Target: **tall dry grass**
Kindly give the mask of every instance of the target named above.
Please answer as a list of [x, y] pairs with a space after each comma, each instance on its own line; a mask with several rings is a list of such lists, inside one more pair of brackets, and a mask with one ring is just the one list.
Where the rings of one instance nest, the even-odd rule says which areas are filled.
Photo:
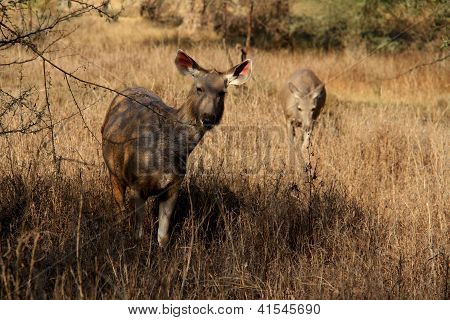
[[[185, 299], [419, 299], [448, 299], [449, 242], [448, 217], [449, 65], [445, 62], [418, 69], [395, 80], [383, 81], [423, 61], [434, 60], [435, 54], [415, 52], [394, 56], [371, 56], [365, 59], [363, 52], [328, 53], [254, 51], [254, 78], [244, 90], [229, 90], [223, 123], [207, 135], [189, 159], [189, 169], [176, 210], [169, 248], [160, 250], [156, 241], [156, 216], [148, 203], [144, 241], [133, 242], [128, 217], [119, 214], [112, 197], [99, 143], [101, 123], [113, 94], [71, 83], [90, 132], [80, 117], [62, 76], [50, 70], [50, 100], [55, 126], [55, 149], [61, 160], [61, 173], [55, 176], [48, 131], [27, 135], [1, 136], [0, 172], [1, 182], [0, 297], [4, 299], [30, 298], [93, 299], [125, 298], [130, 299], [164, 298]], [[206, 67], [229, 68], [227, 57], [220, 45], [196, 43], [176, 31], [156, 31], [140, 20], [128, 18], [116, 24], [106, 24], [93, 17], [79, 20], [80, 29], [61, 45], [61, 50], [52, 55], [56, 62], [83, 78], [118, 89], [138, 85], [154, 90], [170, 105], [181, 106], [191, 81], [176, 72], [173, 61], [177, 47], [181, 46]], [[277, 93], [279, 86], [296, 67], [310, 67], [325, 81], [330, 98], [315, 131], [313, 142], [318, 177], [311, 186], [303, 182], [299, 150], [288, 146]], [[39, 62], [25, 66], [0, 69], [1, 88], [16, 90], [20, 73], [24, 84], [42, 84]], [[21, 122], [19, 114], [12, 121]], [[26, 54], [17, 50], [14, 55]]]

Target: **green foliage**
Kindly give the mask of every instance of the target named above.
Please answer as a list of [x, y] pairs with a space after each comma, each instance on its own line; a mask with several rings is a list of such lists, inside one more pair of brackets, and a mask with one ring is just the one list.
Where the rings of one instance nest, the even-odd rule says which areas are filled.
[[440, 49], [444, 49], [448, 48], [449, 44], [449, 39], [447, 38], [443, 38], [442, 40], [442, 44], [440, 48]]
[[325, 22], [322, 20], [315, 20], [309, 17], [291, 17], [291, 23], [290, 36], [294, 47], [309, 48], [315, 48], [327, 50], [338, 49], [342, 49], [346, 46], [344, 40], [349, 31], [349, 26], [347, 21], [343, 19], [337, 19]]
[[[278, 0], [254, 1], [252, 37], [252, 45], [260, 48], [275, 49], [283, 47], [296, 48], [312, 48], [324, 50], [339, 50], [350, 47], [363, 47], [369, 51], [375, 50], [385, 53], [395, 53], [412, 48], [419, 49], [438, 49], [448, 43], [443, 40], [448, 33], [447, 27], [450, 15], [447, 0]], [[216, 33], [225, 35], [227, 42], [244, 44], [247, 34], [247, 24], [249, 5], [249, 0], [205, 0], [203, 9], [205, 29], [209, 28], [214, 29]], [[186, 12], [182, 11], [176, 1], [152, 0], [142, 0], [141, 5], [141, 14], [152, 21], [165, 25], [180, 25]], [[224, 14], [224, 2], [227, 9]]]
[[421, 48], [439, 39], [441, 34], [445, 33], [449, 13], [444, 1], [438, 0], [431, 1], [417, 0], [395, 0], [391, 1], [383, 0], [366, 0], [359, 14], [359, 35], [368, 50], [377, 50], [387, 52], [396, 52], [401, 51], [413, 46]]
[[[446, 0], [358, 0], [354, 1], [344, 0], [337, 1], [313, 0], [302, 0], [298, 1], [290, 1], [288, 10], [274, 10], [274, 4], [281, 1], [268, 1], [265, 6], [261, 6], [255, 25], [254, 43], [258, 46], [269, 47], [287, 46], [305, 48], [316, 48], [326, 50], [338, 50], [346, 47], [363, 46], [370, 51], [375, 50], [387, 53], [392, 53], [401, 51], [411, 48], [421, 49], [426, 47], [436, 49], [442, 46], [442, 40], [447, 33], [447, 26], [450, 15]], [[246, 28], [241, 24], [238, 29], [244, 34]], [[263, 21], [262, 27], [258, 27], [258, 21]], [[283, 39], [283, 41], [273, 41], [273, 39]]]

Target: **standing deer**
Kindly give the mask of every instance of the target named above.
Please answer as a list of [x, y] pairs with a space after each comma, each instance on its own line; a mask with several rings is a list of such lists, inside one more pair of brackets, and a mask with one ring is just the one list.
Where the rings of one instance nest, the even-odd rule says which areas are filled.
[[319, 115], [325, 103], [326, 97], [326, 91], [324, 85], [310, 69], [299, 69], [291, 75], [287, 83], [283, 87], [281, 93], [282, 100], [286, 121], [286, 125], [287, 133], [291, 143], [294, 143], [295, 131], [296, 127], [301, 127], [303, 140], [301, 150], [304, 161], [309, 164], [309, 153], [308, 149], [310, 144], [310, 138], [315, 122]]
[[136, 238], [141, 239], [143, 231], [144, 204], [149, 196], [157, 197], [159, 204], [158, 242], [161, 247], [165, 246], [169, 239], [168, 233], [170, 220], [176, 201], [180, 185], [186, 172], [186, 163], [189, 155], [200, 141], [205, 133], [220, 122], [224, 109], [224, 101], [227, 87], [231, 85], [241, 85], [249, 79], [252, 66], [251, 60], [247, 60], [224, 72], [204, 69], [183, 51], [178, 50], [175, 62], [180, 74], [192, 76], [194, 83], [184, 104], [178, 109], [167, 106], [156, 94], [143, 88], [131, 88], [125, 90], [114, 98], [107, 112], [102, 129], [102, 146], [104, 159], [109, 170], [114, 198], [123, 212], [125, 209], [125, 191], [129, 187], [132, 208], [134, 216], [134, 233]]

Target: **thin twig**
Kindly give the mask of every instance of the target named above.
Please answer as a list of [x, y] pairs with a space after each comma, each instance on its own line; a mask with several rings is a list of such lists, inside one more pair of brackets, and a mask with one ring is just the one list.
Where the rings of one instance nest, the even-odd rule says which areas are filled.
[[74, 94], [72, 90], [71, 86], [66, 74], [64, 74], [64, 77], [66, 81], [68, 88], [71, 94], [73, 100], [78, 110], [83, 123], [85, 127], [98, 143], [101, 144], [101, 143], [87, 124], [81, 109], [78, 104]]
[[42, 65], [43, 63], [43, 76], [44, 80], [45, 96], [45, 101], [48, 112], [50, 124], [49, 129], [50, 131], [52, 150], [53, 159], [55, 171], [56, 174], [59, 174], [59, 168], [58, 161], [56, 153], [55, 140], [54, 131], [53, 120], [50, 106], [48, 88], [47, 84], [46, 69], [46, 62], [43, 58]]
[[227, 46], [225, 38], [223, 38], [222, 41], [225, 52], [228, 59], [228, 61], [231, 69], [234, 65], [234, 64]]
[[375, 80], [380, 81], [388, 81], [397, 79], [416, 70], [417, 69], [432, 65], [443, 61], [449, 58], [450, 56], [450, 54], [448, 54], [444, 56], [435, 60], [418, 64], [394, 76], [386, 78], [378, 78]]
[[80, 198], [79, 211], [77, 227], [76, 246], [77, 271], [78, 282], [78, 286], [79, 292], [81, 299], [84, 299], [83, 289], [82, 282], [82, 271], [81, 267], [80, 248], [80, 237], [81, 221], [83, 205], [83, 196], [82, 181], [83, 183], [81, 169], [80, 172], [80, 186], [81, 184]]

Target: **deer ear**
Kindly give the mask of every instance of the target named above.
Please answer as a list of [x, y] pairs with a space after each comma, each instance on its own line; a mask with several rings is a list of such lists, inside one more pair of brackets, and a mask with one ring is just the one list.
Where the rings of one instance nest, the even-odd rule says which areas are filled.
[[300, 89], [291, 82], [288, 82], [288, 87], [290, 91], [295, 97], [299, 99], [304, 98], [307, 96], [309, 92], [303, 88], [301, 89]]
[[295, 97], [300, 98], [302, 97], [302, 95], [300, 91], [298, 89], [292, 82], [288, 82], [288, 87], [290, 91]]
[[324, 84], [321, 84], [315, 88], [314, 89], [312, 96], [314, 98], [316, 98], [322, 95], [324, 91]]
[[227, 86], [229, 85], [233, 85], [237, 86], [241, 85], [247, 81], [250, 77], [252, 69], [252, 60], [248, 59], [243, 62], [235, 66], [225, 73], [225, 77]]
[[186, 75], [190, 74], [191, 76], [196, 77], [199, 75], [206, 70], [199, 66], [197, 62], [184, 52], [180, 49], [177, 51], [177, 55], [175, 59], [175, 63], [177, 67], [177, 68], [182, 75]]

